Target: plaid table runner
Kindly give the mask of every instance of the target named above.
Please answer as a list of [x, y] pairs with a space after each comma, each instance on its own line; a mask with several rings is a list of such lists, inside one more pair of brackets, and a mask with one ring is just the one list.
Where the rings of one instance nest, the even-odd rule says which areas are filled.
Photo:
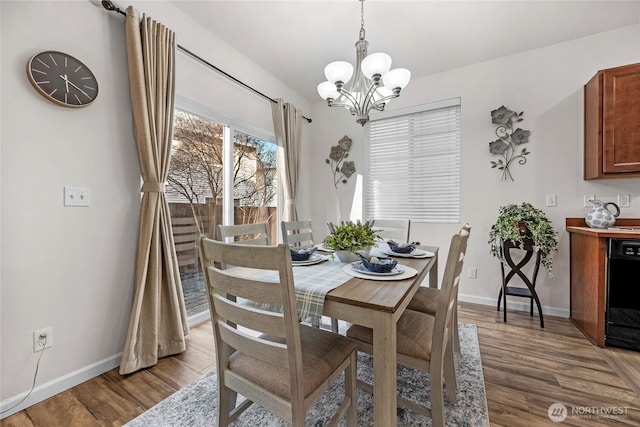
[[[293, 270], [298, 316], [301, 321], [318, 321], [322, 315], [324, 299], [326, 294], [349, 280], [352, 277], [343, 272], [344, 264], [336, 260], [329, 260], [318, 264], [305, 266], [294, 266]], [[266, 310], [275, 311], [281, 311], [281, 306], [247, 301], [246, 303], [252, 306]], [[260, 280], [271, 281], [278, 281], [278, 272], [273, 272], [259, 277]]]

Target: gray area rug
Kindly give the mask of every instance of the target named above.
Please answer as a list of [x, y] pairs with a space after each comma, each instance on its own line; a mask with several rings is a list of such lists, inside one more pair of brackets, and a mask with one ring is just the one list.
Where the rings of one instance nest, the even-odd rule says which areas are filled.
[[[455, 406], [449, 402], [445, 394], [445, 412], [447, 426], [489, 426], [489, 422], [476, 325], [468, 324], [459, 324], [459, 331], [462, 354], [456, 361], [458, 376], [458, 402]], [[188, 386], [178, 391], [128, 423], [128, 427], [161, 427], [214, 426], [217, 401], [216, 377], [213, 371], [206, 374]], [[429, 401], [429, 376], [414, 369], [398, 366], [397, 377], [398, 394], [408, 399], [425, 404]], [[343, 383], [340, 378], [307, 413], [306, 426], [320, 427], [325, 426], [337, 407], [343, 394]], [[233, 425], [250, 427], [263, 426], [275, 427], [288, 426], [288, 423], [266, 411], [256, 404], [242, 414]], [[372, 395], [358, 389], [358, 425], [363, 426], [373, 426], [373, 402]], [[431, 426], [431, 420], [410, 410], [398, 408], [398, 426]], [[371, 383], [373, 378], [373, 360], [369, 355], [358, 353], [358, 378]]]

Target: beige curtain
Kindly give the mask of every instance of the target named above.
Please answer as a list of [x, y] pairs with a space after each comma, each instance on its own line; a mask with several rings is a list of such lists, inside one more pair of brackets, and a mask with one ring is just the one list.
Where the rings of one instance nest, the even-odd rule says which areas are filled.
[[277, 145], [283, 149], [281, 151], [284, 155], [279, 156], [279, 172], [280, 182], [283, 187], [285, 202], [282, 221], [297, 221], [296, 198], [299, 173], [298, 175], [302, 137], [302, 113], [290, 103], [283, 103], [281, 99], [277, 99], [277, 103], [272, 103], [272, 114]]
[[135, 293], [127, 337], [120, 366], [120, 374], [127, 374], [156, 364], [159, 358], [183, 352], [186, 348], [185, 337], [189, 331], [173, 238], [168, 206], [165, 196], [165, 182], [167, 178], [173, 129], [174, 100], [175, 34], [162, 25], [138, 13], [134, 8], [128, 7], [126, 11], [126, 40], [134, 131], [143, 181], [138, 242], [136, 262]]

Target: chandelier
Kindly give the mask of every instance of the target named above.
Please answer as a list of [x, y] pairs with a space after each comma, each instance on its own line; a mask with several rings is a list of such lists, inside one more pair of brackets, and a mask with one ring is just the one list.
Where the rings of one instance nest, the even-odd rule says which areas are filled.
[[353, 74], [353, 66], [347, 61], [338, 61], [328, 64], [324, 70], [327, 81], [319, 84], [317, 88], [319, 95], [327, 101], [329, 107], [345, 107], [356, 117], [356, 121], [363, 126], [369, 121], [369, 111], [374, 110], [383, 111], [388, 101], [399, 96], [401, 91], [408, 83], [411, 75], [409, 70], [402, 68], [390, 70], [392, 61], [390, 56], [384, 53], [374, 53], [367, 55], [368, 43], [365, 39], [364, 18], [364, 0], [360, 0], [361, 4], [361, 27], [359, 33], [359, 39], [356, 43], [356, 72], [350, 89], [346, 90], [344, 86], [351, 78]]

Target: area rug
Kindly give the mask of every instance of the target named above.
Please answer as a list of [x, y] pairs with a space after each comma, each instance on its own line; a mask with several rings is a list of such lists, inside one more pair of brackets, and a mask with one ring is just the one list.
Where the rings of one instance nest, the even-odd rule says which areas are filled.
[[[451, 404], [445, 395], [445, 413], [447, 426], [466, 427], [489, 426], [489, 422], [476, 325], [468, 324], [458, 324], [462, 355], [456, 360], [459, 388], [457, 405]], [[217, 388], [215, 372], [211, 371], [126, 424], [129, 427], [186, 427], [215, 426]], [[413, 369], [398, 365], [397, 378], [397, 387], [400, 395], [408, 399], [425, 404], [429, 401], [429, 375]], [[323, 427], [334, 413], [343, 394], [343, 384], [340, 378], [307, 413], [306, 426]], [[263, 409], [258, 405], [254, 405], [239, 417], [233, 425], [240, 427], [255, 427], [259, 426], [278, 427], [288, 426], [288, 423]], [[358, 425], [369, 426], [373, 425], [373, 399], [371, 394], [358, 389]], [[431, 426], [430, 419], [407, 409], [397, 408], [398, 426]], [[359, 352], [358, 359], [358, 378], [371, 383], [373, 378], [372, 357]]]

